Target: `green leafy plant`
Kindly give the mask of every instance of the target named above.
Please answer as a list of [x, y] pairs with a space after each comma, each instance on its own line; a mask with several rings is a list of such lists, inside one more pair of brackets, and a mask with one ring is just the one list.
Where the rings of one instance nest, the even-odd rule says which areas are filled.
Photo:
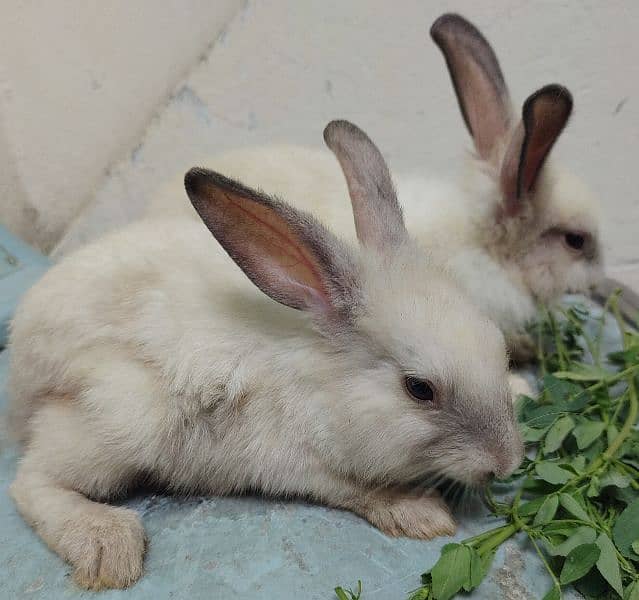
[[[586, 598], [639, 600], [639, 432], [636, 427], [639, 413], [639, 334], [628, 329], [618, 310], [618, 294], [613, 294], [606, 304], [603, 316], [595, 319], [583, 307], [573, 306], [555, 314], [548, 313], [536, 329], [542, 390], [537, 398], [521, 397], [518, 403], [518, 413], [524, 438], [532, 450], [509, 482], [518, 489], [512, 498], [497, 500], [489, 490], [486, 498], [493, 513], [505, 521], [502, 525], [458, 543], [445, 544], [437, 562], [422, 577], [422, 585], [409, 595], [409, 600], [448, 600], [460, 592], [476, 589], [486, 577], [498, 547], [514, 535], [525, 535], [549, 574], [552, 583], [543, 600], [559, 600], [565, 586], [574, 585]], [[620, 331], [622, 347], [604, 358], [601, 351], [605, 314], [612, 313]], [[361, 597], [361, 586], [357, 595], [338, 597], [348, 600]]]
[[345, 590], [341, 587], [335, 587], [335, 593], [338, 599], [339, 600], [360, 600], [362, 592], [362, 582], [358, 580], [358, 588], [357, 592], [350, 590]]

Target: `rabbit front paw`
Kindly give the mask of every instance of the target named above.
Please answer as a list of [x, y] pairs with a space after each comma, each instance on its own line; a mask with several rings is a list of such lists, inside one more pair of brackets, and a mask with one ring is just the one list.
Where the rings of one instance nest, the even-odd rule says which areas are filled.
[[413, 492], [404, 490], [388, 489], [368, 495], [362, 507], [362, 515], [372, 524], [386, 534], [394, 537], [403, 536], [419, 539], [429, 539], [444, 535], [453, 535], [456, 530], [456, 524], [447, 506], [441, 498], [432, 492], [424, 493]]
[[146, 540], [144, 529], [136, 513], [128, 509], [108, 507], [99, 514], [88, 514], [81, 519], [72, 523], [61, 539], [61, 546], [66, 549], [67, 559], [74, 568], [73, 577], [77, 584], [86, 589], [97, 590], [113, 588], [125, 588], [136, 582], [142, 574]]

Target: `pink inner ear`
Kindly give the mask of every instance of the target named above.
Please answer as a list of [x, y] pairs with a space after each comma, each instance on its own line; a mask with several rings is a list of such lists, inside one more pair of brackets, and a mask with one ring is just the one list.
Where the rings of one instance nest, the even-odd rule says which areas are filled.
[[500, 98], [492, 82], [486, 78], [485, 74], [479, 65], [472, 60], [466, 60], [460, 69], [459, 78], [462, 96], [464, 100], [464, 108], [476, 149], [482, 159], [489, 160], [498, 141], [503, 139], [507, 133], [509, 120], [509, 111], [504, 105], [504, 100]]
[[505, 154], [503, 160], [500, 175], [500, 181], [504, 202], [504, 211], [505, 215], [510, 217], [514, 216], [521, 210], [522, 206], [519, 196], [518, 183], [519, 170], [523, 143], [524, 143], [525, 133], [523, 122], [520, 122], [513, 133]]
[[322, 276], [323, 268], [318, 259], [301, 239], [284, 217], [271, 207], [261, 204], [229, 191], [218, 194], [224, 199], [222, 210], [226, 240], [219, 239], [240, 265], [260, 288], [276, 299], [296, 308], [308, 308], [310, 304], [328, 306], [330, 302], [329, 295]]
[[569, 112], [567, 113], [565, 104], [556, 102], [553, 98], [539, 97], [534, 105], [527, 126], [529, 132], [525, 150], [525, 155], [522, 159], [522, 171], [520, 175], [521, 192], [528, 192], [533, 188], [538, 175], [548, 154], [564, 127], [568, 118]]
[[524, 104], [523, 117], [513, 133], [502, 162], [500, 182], [504, 199], [504, 212], [506, 216], [514, 216], [523, 208], [523, 197], [533, 190], [546, 158], [566, 124], [572, 108], [571, 100], [558, 94], [555, 90], [556, 86], [549, 86], [532, 95]]

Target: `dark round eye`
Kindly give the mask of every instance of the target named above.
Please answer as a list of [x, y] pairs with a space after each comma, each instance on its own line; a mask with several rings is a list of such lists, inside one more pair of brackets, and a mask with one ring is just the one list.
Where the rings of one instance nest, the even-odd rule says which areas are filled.
[[428, 381], [416, 378], [408, 375], [405, 379], [405, 386], [409, 394], [415, 399], [421, 402], [429, 403], [433, 403], [435, 398], [434, 390], [432, 386]]
[[572, 233], [568, 232], [570, 233], [566, 233], [564, 237], [566, 245], [570, 248], [576, 250], [582, 250], [584, 246], [585, 242], [585, 238], [582, 234]]

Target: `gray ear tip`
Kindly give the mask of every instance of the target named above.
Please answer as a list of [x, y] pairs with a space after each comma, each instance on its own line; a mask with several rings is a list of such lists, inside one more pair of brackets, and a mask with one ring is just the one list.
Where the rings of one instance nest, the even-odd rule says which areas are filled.
[[190, 196], [197, 193], [202, 187], [206, 180], [210, 179], [212, 172], [202, 167], [193, 167], [184, 175], [184, 185], [187, 192]]
[[432, 39], [439, 44], [447, 33], [453, 33], [457, 31], [470, 32], [474, 33], [478, 31], [475, 26], [469, 21], [462, 16], [456, 13], [445, 13], [435, 20], [430, 29], [430, 34]]
[[354, 124], [346, 120], [337, 119], [328, 123], [324, 130], [323, 135], [325, 142], [330, 149], [334, 148], [340, 141], [343, 136], [354, 138], [361, 138], [366, 135]]
[[550, 84], [544, 87], [539, 91], [543, 91], [548, 94], [552, 94], [559, 99], [567, 103], [572, 104], [573, 102], [573, 97], [569, 89], [564, 86], [560, 84]]
[[560, 84], [554, 83], [546, 85], [539, 89], [528, 97], [524, 104], [522, 113], [526, 115], [534, 103], [541, 98], [549, 99], [556, 103], [560, 103], [564, 104], [567, 114], [571, 113], [573, 106], [573, 97], [570, 91], [564, 86]]

